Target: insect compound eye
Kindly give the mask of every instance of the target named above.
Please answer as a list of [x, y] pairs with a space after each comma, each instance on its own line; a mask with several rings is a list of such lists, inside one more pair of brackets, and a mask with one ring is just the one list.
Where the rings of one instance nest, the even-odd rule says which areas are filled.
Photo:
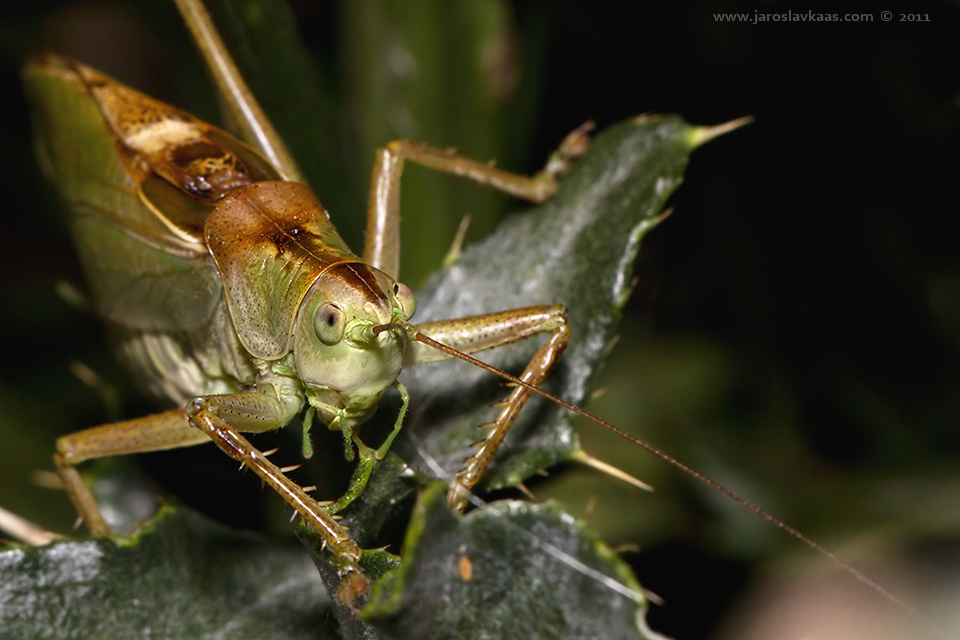
[[331, 345], [338, 343], [343, 338], [345, 323], [345, 316], [341, 309], [334, 303], [325, 303], [318, 310], [314, 319], [314, 330], [317, 336], [324, 344]]
[[404, 284], [398, 282], [393, 284], [393, 292], [396, 300], [399, 306], [404, 319], [408, 319], [412, 317], [416, 310], [416, 301], [412, 290]]

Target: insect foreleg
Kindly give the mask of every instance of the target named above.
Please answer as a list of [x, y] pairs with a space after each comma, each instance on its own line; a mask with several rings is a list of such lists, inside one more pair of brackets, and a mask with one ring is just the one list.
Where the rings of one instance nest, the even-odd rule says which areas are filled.
[[[533, 386], [539, 385], [549, 374], [568, 344], [569, 332], [565, 308], [561, 305], [524, 308], [463, 318], [420, 324], [416, 328], [419, 332], [441, 343], [468, 354], [509, 344], [538, 333], [551, 333], [550, 338], [537, 350], [519, 379]], [[532, 393], [527, 387], [517, 385], [504, 403], [495, 421], [489, 424], [487, 436], [475, 445], [477, 450], [465, 461], [465, 466], [452, 480], [447, 498], [449, 504], [459, 510], [465, 508], [472, 488], [479, 480], [492, 461], [495, 454], [518, 414]], [[411, 364], [440, 361], [450, 356], [428, 345], [413, 341], [408, 353]]]
[[[330, 513], [338, 513], [356, 499], [365, 489], [373, 470], [377, 463], [385, 457], [394, 440], [401, 430], [409, 406], [410, 398], [409, 393], [402, 383], [395, 381], [393, 385], [400, 393], [402, 405], [392, 430], [379, 448], [373, 449], [362, 442], [353, 429], [347, 428], [344, 432], [345, 437], [351, 440], [356, 446], [359, 453], [359, 460], [346, 490], [337, 501], [327, 506], [326, 510]], [[346, 445], [351, 446], [349, 440]], [[352, 460], [352, 455], [347, 457]]]
[[395, 278], [399, 269], [400, 180], [405, 161], [410, 161], [438, 171], [464, 177], [514, 196], [539, 203], [549, 197], [557, 190], [559, 178], [567, 172], [572, 161], [584, 153], [589, 144], [588, 132], [593, 128], [593, 123], [587, 123], [568, 135], [549, 159], [545, 168], [531, 177], [501, 170], [491, 162], [482, 162], [459, 155], [452, 149], [445, 149], [418, 142], [402, 140], [392, 142], [376, 152], [368, 205], [368, 219], [363, 260]]

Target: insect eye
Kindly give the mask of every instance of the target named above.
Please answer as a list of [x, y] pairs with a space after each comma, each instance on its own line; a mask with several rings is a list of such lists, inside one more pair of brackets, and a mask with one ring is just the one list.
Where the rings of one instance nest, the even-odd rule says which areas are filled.
[[396, 300], [400, 308], [401, 313], [404, 319], [408, 319], [412, 317], [416, 310], [416, 301], [412, 290], [407, 286], [401, 283], [394, 283], [393, 288], [393, 292]]
[[343, 337], [345, 321], [344, 320], [344, 315], [340, 308], [334, 303], [326, 303], [319, 308], [314, 319], [314, 329], [317, 336], [322, 342], [328, 345], [333, 345], [340, 341]]

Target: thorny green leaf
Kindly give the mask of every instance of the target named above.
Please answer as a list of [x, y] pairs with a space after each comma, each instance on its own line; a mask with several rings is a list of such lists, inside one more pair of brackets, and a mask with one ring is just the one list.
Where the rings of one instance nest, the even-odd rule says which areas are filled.
[[[643, 234], [656, 224], [669, 196], [679, 183], [699, 130], [674, 117], [644, 117], [619, 124], [596, 136], [587, 155], [578, 161], [555, 196], [533, 211], [508, 218], [487, 240], [466, 249], [458, 262], [437, 274], [419, 296], [417, 321], [456, 317], [539, 304], [563, 303], [568, 307], [571, 332], [570, 345], [545, 387], [575, 405], [586, 399], [592, 379], [615, 334], [621, 308], [629, 294], [633, 260]], [[489, 405], [506, 396], [501, 380], [462, 362], [419, 367], [409, 373], [409, 388], [431, 390], [420, 395], [400, 449], [411, 463], [436, 477], [450, 477], [469, 453], [468, 445], [481, 438], [476, 427], [496, 417]], [[580, 448], [567, 410], [534, 398], [516, 421], [486, 481], [487, 487], [511, 486], [543, 469], [571, 457]], [[482, 355], [491, 364], [518, 374], [539, 345], [535, 339]]]
[[389, 636], [427, 640], [447, 638], [497, 639], [562, 638], [661, 638], [647, 629], [644, 621], [645, 599], [625, 563], [556, 504], [535, 505], [518, 501], [502, 500], [458, 518], [444, 502], [445, 486], [440, 482], [424, 492], [408, 531], [403, 551], [403, 565], [380, 581], [362, 617]]
[[283, 546], [262, 536], [230, 530], [186, 509], [166, 509], [146, 528], [135, 536], [59, 542], [41, 548], [13, 548], [0, 554], [0, 639], [43, 638], [47, 640], [132, 637], [161, 639], [208, 638], [300, 640], [337, 637], [323, 631], [331, 601], [307, 556], [298, 547]]

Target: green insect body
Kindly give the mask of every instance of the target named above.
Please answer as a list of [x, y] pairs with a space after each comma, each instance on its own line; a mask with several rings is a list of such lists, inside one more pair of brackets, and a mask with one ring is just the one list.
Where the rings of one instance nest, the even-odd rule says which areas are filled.
[[[96, 312], [104, 319], [116, 354], [148, 395], [178, 409], [140, 419], [98, 427], [59, 439], [55, 461], [70, 496], [90, 530], [100, 534], [109, 530], [75, 465], [92, 458], [213, 442], [260, 475], [324, 536], [343, 579], [338, 599], [349, 607], [368, 587], [358, 565], [359, 549], [331, 516], [360, 494], [375, 462], [384, 455], [401, 426], [409, 397], [396, 378], [404, 366], [450, 358], [442, 345], [467, 354], [503, 345], [543, 331], [552, 334], [521, 377], [528, 387], [541, 382], [566, 346], [569, 333], [562, 306], [541, 306], [412, 326], [415, 301], [410, 289], [397, 281], [399, 179], [405, 159], [466, 176], [536, 201], [555, 190], [556, 169], [532, 178], [517, 176], [427, 145], [398, 141], [381, 152], [373, 181], [367, 245], [362, 259], [346, 248], [316, 195], [305, 185], [286, 179], [296, 171], [275, 166], [245, 142], [174, 107], [145, 96], [78, 62], [48, 54], [31, 62], [24, 73], [36, 112], [41, 160], [71, 210], [71, 226]], [[344, 497], [327, 508], [313, 500], [239, 434], [281, 428], [309, 406], [329, 429], [343, 430], [349, 458], [357, 447], [361, 465]], [[486, 439], [451, 484], [449, 503], [461, 510], [531, 392], [521, 384], [511, 393]], [[392, 433], [377, 450], [365, 446], [357, 431], [390, 387], [396, 387], [405, 401]], [[575, 132], [559, 166], [584, 149], [582, 132]]]

